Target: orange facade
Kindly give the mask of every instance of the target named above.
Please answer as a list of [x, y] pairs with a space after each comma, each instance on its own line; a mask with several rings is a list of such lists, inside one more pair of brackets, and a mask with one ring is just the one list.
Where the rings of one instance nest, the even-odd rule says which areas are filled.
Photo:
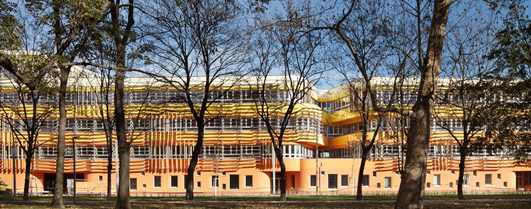
[[[342, 86], [333, 89], [312, 94], [302, 103], [297, 105], [298, 113], [290, 121], [284, 141], [283, 151], [287, 172], [287, 194], [356, 194], [359, 169], [361, 163], [359, 146], [361, 135], [358, 124], [361, 120], [359, 114], [353, 110], [348, 91]], [[230, 91], [230, 95], [212, 106], [214, 120], [206, 128], [204, 147], [194, 177], [194, 192], [199, 195], [265, 195], [273, 193], [273, 183], [278, 191], [280, 168], [278, 162], [273, 162], [269, 135], [253, 108], [249, 95], [251, 90], [242, 86]], [[178, 103], [161, 104], [162, 98], [177, 92], [168, 88], [159, 88], [146, 109], [137, 103], [148, 93], [145, 87], [131, 85], [126, 93], [127, 101], [129, 139], [133, 140], [131, 151], [131, 195], [185, 195], [185, 177], [197, 131], [191, 116], [185, 105]], [[72, 192], [74, 162], [76, 167], [77, 194], [105, 195], [108, 180], [112, 182], [113, 193], [116, 191], [115, 151], [106, 149], [106, 140], [96, 98], [99, 92], [80, 83], [70, 89], [66, 139], [65, 192]], [[484, 153], [479, 152], [467, 159], [464, 191], [471, 193], [486, 192], [490, 193], [531, 189], [531, 167], [514, 164], [514, 160], [497, 155]], [[399, 169], [403, 160], [401, 143], [391, 137], [397, 131], [392, 129], [394, 118], [388, 116], [386, 129], [380, 130], [364, 170], [363, 181], [363, 192], [368, 193], [388, 194], [398, 192], [400, 179]], [[455, 149], [456, 144], [447, 133], [435, 127], [430, 142], [426, 193], [455, 193], [457, 188], [459, 156]], [[57, 114], [51, 116], [39, 136], [40, 147], [36, 151], [32, 166], [30, 191], [34, 194], [48, 193], [52, 191], [55, 172]], [[16, 170], [16, 192], [22, 192], [24, 180], [24, 156], [5, 119], [11, 115], [2, 115], [0, 128], [1, 148], [0, 178], [9, 185], [13, 185], [13, 171]], [[283, 91], [284, 87], [279, 85], [271, 88], [269, 94], [274, 94], [279, 105], [288, 95]], [[107, 155], [113, 152], [113, 167], [111, 179], [107, 179]], [[380, 120], [375, 113], [370, 120]], [[274, 171], [276, 178], [272, 182]], [[73, 161], [74, 152], [77, 158]]]

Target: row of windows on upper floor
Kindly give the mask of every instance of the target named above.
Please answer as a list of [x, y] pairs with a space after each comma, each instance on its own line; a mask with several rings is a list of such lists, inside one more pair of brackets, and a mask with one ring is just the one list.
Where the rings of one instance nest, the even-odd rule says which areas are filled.
[[[221, 146], [204, 146], [199, 157], [202, 159], [271, 159], [272, 153], [272, 145], [223, 145]], [[194, 146], [184, 146], [170, 145], [168, 146], [132, 146], [130, 150], [130, 155], [132, 159], [191, 159]], [[374, 145], [366, 157], [369, 159], [396, 159], [405, 157], [406, 146], [396, 145]], [[319, 158], [362, 158], [362, 148], [358, 145], [339, 149], [319, 150]], [[510, 159], [512, 156], [511, 150], [507, 147], [491, 148], [485, 147], [474, 149], [466, 158], [505, 158]], [[315, 158], [315, 147], [309, 147], [301, 145], [283, 145], [282, 150], [284, 158], [302, 159], [310, 159]], [[460, 149], [458, 145], [430, 145], [428, 148], [428, 158], [447, 158], [460, 159]], [[108, 154], [108, 147], [100, 146], [76, 146], [76, 158], [81, 159], [106, 159]], [[13, 155], [17, 158], [22, 159], [26, 158], [21, 147], [11, 147], [3, 145], [0, 150], [0, 158], [3, 160], [12, 159]], [[41, 146], [36, 150], [35, 159], [55, 159], [57, 154], [57, 147], [53, 146]], [[70, 146], [65, 148], [65, 158], [73, 158], [74, 147]], [[114, 155], [115, 150], [114, 146], [111, 151]]]
[[[203, 146], [202, 151], [199, 157], [202, 159], [271, 159], [272, 151], [272, 145], [224, 145], [220, 146]], [[130, 155], [132, 159], [191, 159], [194, 146], [178, 146], [172, 145], [170, 146], [132, 146], [130, 149]], [[76, 159], [107, 159], [108, 151], [107, 147], [103, 146], [76, 146]], [[314, 158], [315, 154], [315, 149], [300, 145], [283, 145], [282, 150], [284, 158], [290, 158], [305, 159]], [[0, 150], [0, 156], [2, 160], [8, 159], [12, 159], [13, 153], [16, 158], [23, 159], [26, 158], [21, 147], [16, 147], [2, 146]], [[35, 159], [55, 159], [57, 155], [57, 146], [41, 146], [36, 149]], [[72, 158], [74, 153], [74, 147], [69, 146], [65, 148], [65, 158]], [[114, 156], [115, 153], [115, 147], [111, 151]]]
[[[374, 132], [377, 128], [380, 122], [379, 132], [393, 132], [397, 133], [403, 130], [407, 132], [408, 130], [409, 132], [410, 120], [408, 119], [390, 118], [384, 118], [382, 119], [372, 119], [368, 121], [367, 125], [367, 129], [368, 133]], [[463, 123], [462, 119], [456, 118], [449, 118], [437, 119], [433, 118], [430, 124], [430, 132], [448, 132], [449, 130], [455, 132], [459, 132], [463, 131]], [[332, 138], [335, 137], [355, 133], [359, 133], [363, 131], [363, 122], [354, 123], [340, 126], [328, 126], [328, 137]], [[513, 128], [518, 131], [530, 131], [529, 126], [525, 120], [519, 121], [520, 124]], [[487, 128], [485, 126], [474, 128], [478, 131], [483, 131]]]
[[[182, 91], [143, 91], [141, 92], [124, 92], [124, 103], [128, 105], [149, 104], [185, 104], [185, 93]], [[227, 91], [211, 91], [209, 94], [209, 101], [213, 101], [213, 103], [223, 103], [227, 104], [240, 103], [253, 103], [257, 98], [261, 96], [261, 92], [256, 90], [231, 90]], [[105, 93], [93, 91], [79, 91], [77, 92], [67, 92], [66, 97], [66, 101], [67, 105], [90, 105], [103, 104], [107, 103], [112, 106], [114, 97], [113, 92]], [[271, 103], [284, 103], [289, 101], [293, 96], [290, 91], [282, 90], [268, 90], [264, 92], [266, 100]], [[17, 92], [0, 92], [0, 100], [7, 104], [21, 104], [22, 100], [25, 104], [30, 104], [32, 100], [30, 96], [26, 94], [19, 95]], [[58, 98], [57, 94], [52, 94], [39, 97], [39, 104], [48, 105], [56, 105]], [[200, 103], [205, 95], [202, 91], [193, 91], [190, 96], [194, 103]], [[308, 94], [298, 103], [308, 103], [315, 104], [315, 102]]]
[[[484, 92], [464, 95], [454, 92], [446, 93], [442, 93], [441, 97], [445, 98], [453, 103], [461, 105], [461, 104], [468, 105], [482, 105], [494, 101], [510, 103], [517, 103], [522, 102], [524, 98], [526, 98], [527, 94], [492, 93]], [[410, 91], [397, 92], [389, 91], [377, 91], [376, 100], [379, 105], [393, 104], [398, 105], [413, 105], [416, 101], [418, 92]], [[360, 98], [349, 95], [329, 102], [318, 102], [317, 105], [327, 113], [331, 113], [347, 109], [354, 111], [356, 111], [356, 107], [361, 105]], [[444, 105], [445, 101], [438, 98], [435, 99], [435, 104]], [[367, 105], [373, 104], [371, 100], [368, 96], [365, 100]], [[359, 97], [363, 99], [363, 96]]]
[[[126, 119], [126, 129], [130, 131], [139, 132], [197, 132], [197, 125], [195, 120], [190, 118], [168, 118], [160, 119]], [[206, 124], [205, 131], [267, 131], [265, 123], [259, 118], [215, 118]], [[106, 121], [89, 119], [67, 119], [66, 131], [71, 132], [104, 132]], [[309, 117], [297, 117], [295, 118], [290, 118], [286, 127], [286, 131], [302, 131], [315, 132], [318, 126], [322, 134], [323, 130], [320, 121]], [[58, 120], [42, 120], [40, 127], [40, 132], [56, 132], [58, 127]], [[270, 118], [270, 122], [275, 128], [279, 128], [284, 118]], [[22, 120], [12, 120], [19, 130], [24, 130], [25, 125]], [[9, 131], [7, 122], [4, 120], [0, 125]]]

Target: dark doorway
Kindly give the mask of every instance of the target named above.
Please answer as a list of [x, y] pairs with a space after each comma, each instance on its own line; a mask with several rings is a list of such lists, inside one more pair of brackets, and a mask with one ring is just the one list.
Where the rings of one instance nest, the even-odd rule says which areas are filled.
[[[51, 193], [53, 193], [55, 188], [55, 173], [46, 173], [48, 174], [44, 174], [44, 191], [48, 191]], [[66, 193], [67, 191], [67, 179], [73, 179], [73, 173], [66, 173], [65, 175], [64, 173], [63, 186], [63, 193]], [[77, 181], [85, 179], [84, 178], [84, 174], [82, 173], [76, 173], [76, 177]]]

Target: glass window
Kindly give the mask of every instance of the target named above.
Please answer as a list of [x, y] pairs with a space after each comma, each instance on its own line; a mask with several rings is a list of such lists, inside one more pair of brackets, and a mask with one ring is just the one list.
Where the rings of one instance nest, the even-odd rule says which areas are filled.
[[160, 188], [161, 186], [161, 176], [154, 176], [154, 187], [156, 188]]
[[341, 175], [341, 186], [343, 187], [347, 187], [348, 185], [348, 175]]
[[328, 188], [331, 189], [337, 189], [337, 174], [329, 174], [328, 177]]
[[317, 179], [316, 175], [310, 175], [310, 187], [316, 187], [317, 185]]
[[137, 190], [137, 179], [135, 178], [130, 178], [130, 190]]
[[239, 189], [239, 175], [230, 175], [229, 179], [230, 181], [230, 187], [228, 188], [233, 189]]
[[253, 186], [253, 176], [251, 175], [246, 175], [246, 184], [245, 182], [246, 187], [252, 188]]
[[369, 185], [369, 175], [363, 175], [362, 184], [362, 186], [368, 187]]
[[218, 188], [219, 186], [219, 176], [217, 175], [212, 175], [211, 178], [211, 187], [214, 188]]
[[385, 177], [384, 182], [384, 188], [391, 188], [391, 177]]
[[485, 174], [485, 183], [486, 187], [488, 184], [489, 186], [492, 185], [492, 174]]
[[294, 189], [295, 187], [295, 175], [291, 175], [291, 189]]
[[178, 176], [171, 176], [171, 183], [170, 187], [174, 188], [178, 187]]
[[440, 186], [441, 179], [440, 178], [440, 174], [435, 174], [433, 177], [433, 185], [436, 186]]

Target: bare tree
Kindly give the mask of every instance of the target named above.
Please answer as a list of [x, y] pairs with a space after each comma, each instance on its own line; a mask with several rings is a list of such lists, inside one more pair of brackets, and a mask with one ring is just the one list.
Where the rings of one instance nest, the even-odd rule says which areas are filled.
[[39, 74], [40, 64], [45, 63], [46, 59], [37, 55], [33, 52], [28, 53], [18, 52], [15, 56], [10, 58], [10, 62], [16, 63], [17, 69], [23, 69], [20, 75], [28, 79], [26, 82], [32, 84], [29, 86], [16, 77], [9, 76], [8, 72], [1, 70], [11, 82], [11, 87], [15, 90], [12, 95], [11, 99], [7, 98], [0, 102], [0, 108], [6, 116], [5, 118], [10, 129], [25, 155], [25, 170], [24, 193], [24, 199], [26, 202], [29, 198], [30, 174], [31, 176], [33, 158], [36, 150], [43, 143], [38, 140], [41, 127], [45, 125], [45, 120], [49, 118], [54, 112], [56, 108], [55, 101], [56, 86], [55, 79], [52, 74], [38, 80], [33, 76]]
[[[300, 33], [301, 29], [301, 22], [295, 20], [300, 18], [294, 7], [287, 7], [288, 20], [284, 23], [274, 27], [266, 27], [261, 31], [266, 35], [258, 36], [255, 44], [254, 55], [256, 59], [251, 67], [252, 73], [256, 80], [248, 81], [251, 89], [255, 89], [252, 98], [254, 102], [254, 109], [263, 122], [271, 140], [275, 156], [280, 165], [280, 201], [286, 201], [286, 168], [283, 157], [283, 142], [286, 131], [293, 127], [293, 121], [301, 111], [310, 111], [297, 105], [307, 101], [314, 87], [321, 77], [324, 70], [320, 59], [318, 55], [321, 49], [323, 38], [321, 34], [317, 32], [309, 33]], [[282, 86], [285, 90], [286, 98], [281, 98], [271, 95], [270, 88], [273, 86]], [[280, 70], [281, 78], [277, 80], [271, 78], [275, 74], [276, 70]], [[272, 168], [274, 173], [277, 168]]]
[[[368, 70], [362, 65], [359, 55], [360, 51], [345, 34], [345, 32], [342, 26], [353, 10], [356, 1], [351, 2], [348, 10], [329, 26], [311, 27], [314, 30], [328, 30], [334, 32], [349, 49], [350, 55], [354, 57], [356, 65], [365, 82], [366, 87], [369, 91], [374, 111], [387, 112], [391, 111], [406, 115], [410, 118], [411, 122], [407, 139], [407, 151], [404, 169], [401, 173], [402, 177], [400, 188], [395, 208], [422, 208], [425, 186], [425, 180], [427, 164], [427, 152], [430, 134], [430, 124], [433, 106], [433, 101], [440, 67], [449, 9], [452, 3], [448, 0], [438, 0], [433, 2], [433, 4], [422, 4], [421, 0], [416, 0], [415, 5], [403, 2], [411, 10], [405, 10], [417, 18], [415, 23], [416, 31], [416, 37], [415, 41], [418, 42], [417, 61], [416, 66], [420, 74], [420, 80], [418, 86], [418, 93], [417, 100], [414, 105], [411, 112], [403, 111], [393, 107], [388, 108], [378, 107], [376, 99], [376, 90], [372, 87]], [[429, 36], [426, 42], [423, 42], [422, 35], [426, 20], [422, 18], [426, 16], [431, 17], [431, 22], [429, 26]], [[424, 8], [431, 5], [433, 6], [432, 15], [425, 15]], [[425, 45], [427, 50], [422, 50]]]
[[215, 103], [234, 85], [238, 83], [240, 78], [243, 56], [246, 49], [242, 37], [242, 27], [238, 28], [240, 14], [242, 10], [237, 2], [201, 1], [185, 1], [179, 2], [165, 0], [157, 2], [151, 9], [155, 12], [148, 12], [154, 15], [154, 31], [160, 32], [153, 34], [155, 50], [154, 59], [148, 59], [162, 69], [164, 75], [169, 77], [155, 76], [156, 79], [182, 92], [173, 99], [178, 102], [184, 102], [188, 107], [197, 127], [197, 139], [189, 166], [185, 184], [186, 190], [186, 200], [194, 200], [193, 186], [195, 169], [203, 146], [203, 140], [206, 124], [221, 116], [219, 112], [211, 112], [210, 107]]

